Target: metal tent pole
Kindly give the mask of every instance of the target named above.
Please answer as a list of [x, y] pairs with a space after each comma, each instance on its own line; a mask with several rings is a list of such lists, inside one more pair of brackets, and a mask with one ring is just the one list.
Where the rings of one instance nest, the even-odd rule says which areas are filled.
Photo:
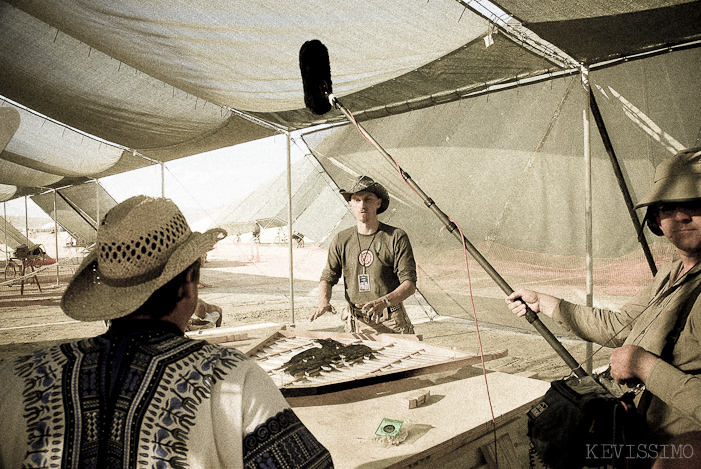
[[634, 205], [619, 163], [611, 142], [605, 125], [592, 90], [589, 88], [589, 100], [592, 113], [605, 148], [609, 157], [627, 208], [632, 221], [638, 235], [638, 240], [641, 246], [653, 276], [657, 273], [655, 262], [646, 239], [644, 235], [642, 226], [635, 211]]
[[161, 197], [165, 199], [165, 164], [164, 162], [160, 162], [161, 168]]
[[4, 235], [5, 241], [4, 239], [5, 249], [5, 264], [6, 268], [9, 263], [9, 254], [7, 240], [7, 217], [6, 206], [6, 202], [3, 202], [4, 216]]
[[[27, 243], [31, 243], [31, 242], [28, 237], [29, 236], [28, 223], [28, 199], [27, 201], [28, 196], [24, 195], [25, 211], [25, 235], [27, 239]], [[29, 244], [28, 245], [30, 248]]]
[[60, 281], [59, 252], [58, 231], [57, 212], [56, 191], [54, 188], [53, 193], [53, 216], [55, 224], [54, 227], [55, 236], [56, 258], [56, 285], [58, 286]]
[[98, 224], [98, 228], [99, 227], [100, 219], [100, 192], [99, 179], [95, 179], [96, 189], [96, 220]]
[[[471, 243], [465, 236], [460, 233], [456, 226], [445, 213], [440, 210], [432, 199], [427, 196], [411, 178], [359, 123], [355, 123], [359, 130], [366, 138], [385, 158], [392, 166], [396, 167], [407, 184], [417, 193], [424, 203], [444, 224], [447, 230], [453, 234], [465, 247], [472, 256], [503, 291], [506, 295], [510, 295], [514, 291], [493, 267]], [[526, 320], [537, 330], [546, 341], [571, 369], [573, 373], [579, 377], [587, 376], [588, 374], [538, 317], [536, 313], [526, 306], [527, 311], [525, 315]], [[337, 108], [352, 122], [356, 122], [351, 113], [334, 97], [330, 96], [333, 105]]]
[[[585, 203], [585, 253], [586, 275], [586, 306], [593, 307], [593, 221], [592, 208], [592, 164], [590, 138], [589, 101], [588, 97], [590, 89], [590, 85], [587, 67], [582, 67], [582, 82], [585, 92], [585, 97], [583, 109], [583, 136]], [[585, 369], [588, 373], [592, 373], [593, 363], [593, 344], [589, 341], [585, 341], [585, 353], [586, 361], [584, 364]]]
[[288, 208], [288, 240], [289, 262], [289, 276], [290, 298], [291, 323], [295, 324], [294, 288], [294, 275], [293, 260], [292, 237], [292, 192], [291, 169], [291, 136], [288, 130], [286, 134], [287, 171]]

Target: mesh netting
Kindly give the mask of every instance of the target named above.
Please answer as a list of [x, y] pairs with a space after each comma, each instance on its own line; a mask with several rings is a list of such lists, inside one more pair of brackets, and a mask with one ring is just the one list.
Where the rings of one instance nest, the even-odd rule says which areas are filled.
[[[591, 234], [588, 242], [583, 121], [589, 96], [577, 77], [569, 77], [368, 122], [363, 125], [429, 198], [459, 225], [463, 233], [513, 289], [525, 286], [579, 303], [587, 302], [587, 242], [591, 243], [593, 304], [618, 308], [652, 280], [651, 269], [643, 252], [606, 150], [593, 122], [589, 141], [591, 156]], [[391, 205], [380, 221], [403, 228], [410, 235], [419, 267], [419, 290], [439, 314], [471, 318], [473, 301], [479, 318], [487, 322], [523, 328], [531, 326], [510, 314], [504, 303], [505, 293], [475, 260], [470, 258], [468, 275], [460, 242], [398, 174], [396, 164], [384, 157], [350, 125], [339, 129], [322, 131], [304, 136], [318, 160], [340, 187], [348, 187], [357, 175], [367, 175], [382, 183], [390, 191]], [[684, 51], [598, 71], [590, 75], [592, 87], [633, 201], [640, 200], [652, 181], [655, 166], [680, 149], [695, 145], [701, 112], [699, 100], [690, 98], [684, 83], [689, 77], [689, 61], [699, 57], [699, 51]], [[674, 249], [663, 239], [644, 231], [657, 267], [673, 258]], [[670, 99], [649, 100], [651, 93]], [[565, 333], [547, 320], [543, 321], [557, 332]]]

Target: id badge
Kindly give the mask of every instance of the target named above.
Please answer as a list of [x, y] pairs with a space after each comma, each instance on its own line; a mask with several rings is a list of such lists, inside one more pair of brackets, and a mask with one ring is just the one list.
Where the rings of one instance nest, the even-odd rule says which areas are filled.
[[359, 274], [358, 276], [358, 280], [359, 292], [369, 292], [370, 290], [370, 278], [369, 274]]

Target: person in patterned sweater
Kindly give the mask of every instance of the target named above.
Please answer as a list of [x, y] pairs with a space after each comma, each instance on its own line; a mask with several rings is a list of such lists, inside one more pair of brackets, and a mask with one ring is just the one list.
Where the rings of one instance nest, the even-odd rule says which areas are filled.
[[0, 427], [13, 430], [13, 437], [0, 441], [0, 467], [165, 468], [323, 468], [334, 467], [330, 454], [297, 417], [267, 373], [238, 350], [188, 338], [183, 334], [197, 303], [200, 259], [227, 232], [215, 228], [204, 233], [192, 232], [178, 207], [171, 200], [138, 196], [122, 202], [107, 213], [99, 227], [96, 247], [85, 259], [62, 296], [61, 307], [69, 317], [82, 321], [110, 321], [109, 330], [102, 335], [46, 348], [8, 362], [1, 366]]

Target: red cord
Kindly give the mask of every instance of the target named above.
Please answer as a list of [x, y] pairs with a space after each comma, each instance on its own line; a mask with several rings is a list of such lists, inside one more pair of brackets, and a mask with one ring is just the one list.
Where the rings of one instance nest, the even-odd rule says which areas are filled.
[[450, 221], [457, 227], [461, 235], [465, 260], [465, 262], [468, 280], [469, 294], [471, 300], [473, 316], [477, 333], [478, 342], [482, 368], [492, 420], [495, 430], [496, 428], [496, 424], [492, 402], [489, 390], [483, 347], [478, 322], [472, 289], [467, 250], [465, 242], [465, 238], [460, 227], [453, 219], [449, 217]]

